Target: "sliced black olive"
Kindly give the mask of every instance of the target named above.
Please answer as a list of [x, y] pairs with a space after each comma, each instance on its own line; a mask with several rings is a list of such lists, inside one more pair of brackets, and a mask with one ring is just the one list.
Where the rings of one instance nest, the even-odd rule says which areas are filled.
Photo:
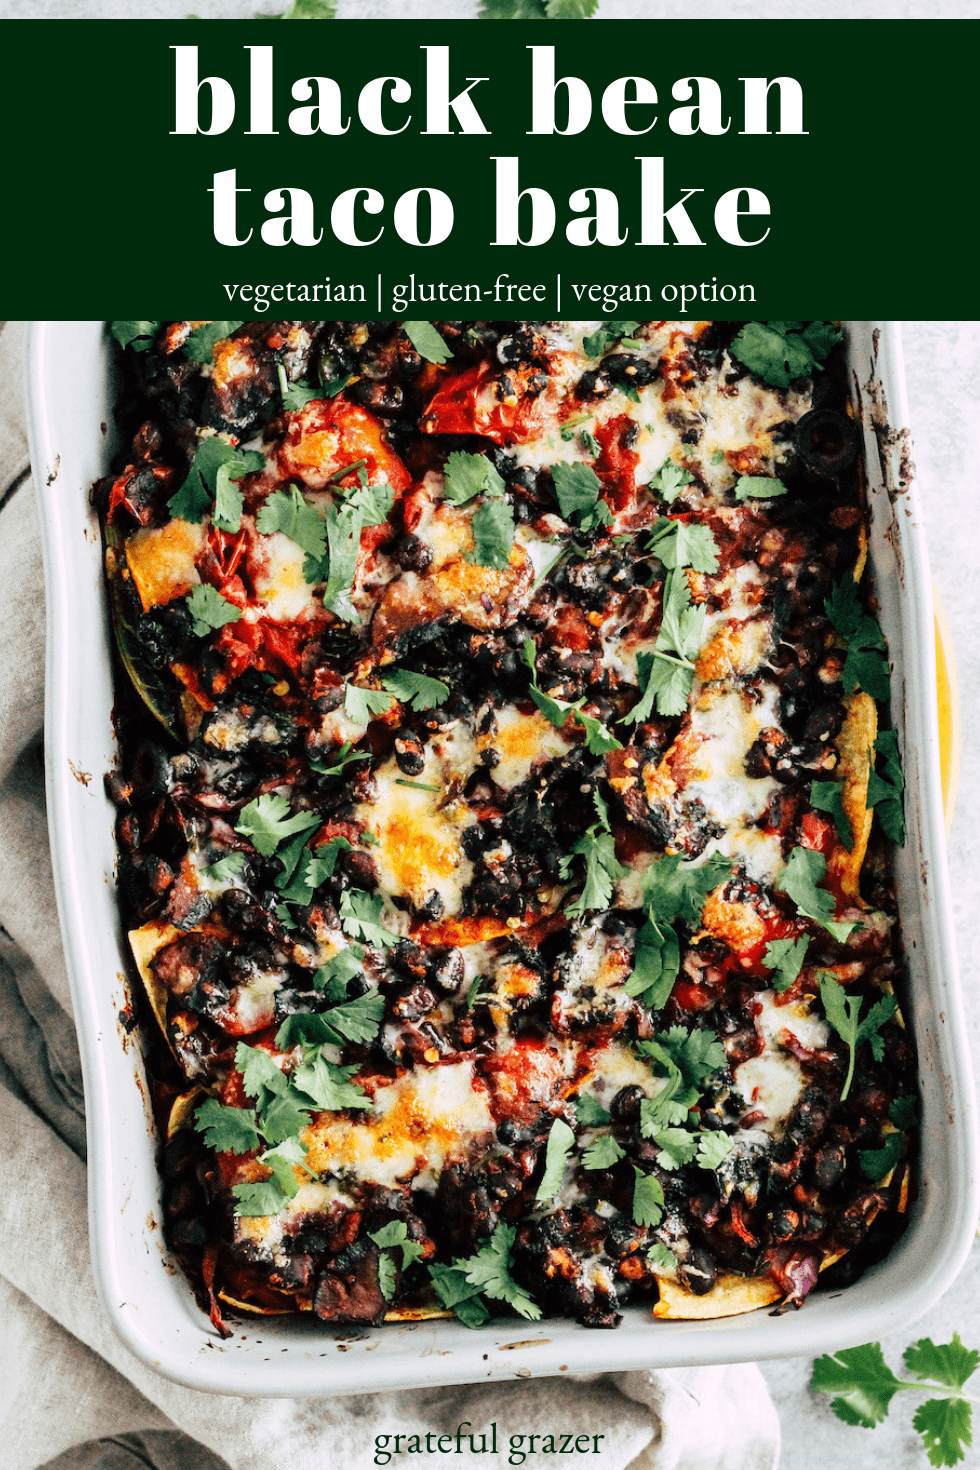
[[798, 455], [806, 466], [828, 476], [836, 476], [848, 466], [856, 455], [858, 446], [858, 430], [853, 421], [835, 409], [825, 408], [813, 410], [804, 415], [796, 425], [794, 441]]

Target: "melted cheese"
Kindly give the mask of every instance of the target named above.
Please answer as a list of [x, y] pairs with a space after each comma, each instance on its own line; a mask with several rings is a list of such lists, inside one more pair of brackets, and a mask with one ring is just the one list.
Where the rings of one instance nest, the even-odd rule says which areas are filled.
[[126, 541], [126, 561], [144, 610], [167, 603], [188, 592], [201, 581], [195, 562], [204, 547], [205, 531], [203, 525], [195, 525], [176, 518], [161, 528], [140, 529]]
[[760, 1111], [766, 1115], [755, 1123], [756, 1128], [779, 1135], [807, 1083], [798, 1059], [781, 1045], [782, 1033], [787, 1032], [806, 1048], [816, 1050], [826, 1046], [829, 1035], [826, 1021], [811, 1012], [808, 1003], [799, 1001], [781, 1004], [772, 990], [758, 995], [759, 1013], [756, 1018], [756, 1027], [764, 1043], [763, 1053], [740, 1064], [734, 1071], [735, 1084], [750, 1112]]
[[475, 747], [478, 752], [492, 749], [500, 758], [498, 764], [490, 769], [491, 779], [503, 790], [508, 791], [527, 780], [535, 764], [546, 759], [557, 759], [567, 754], [572, 742], [537, 710], [529, 714], [523, 713], [513, 706], [506, 706], [495, 712], [496, 731], [476, 737]]
[[279, 621], [293, 620], [312, 615], [318, 605], [313, 595], [313, 589], [303, 576], [303, 567], [307, 553], [281, 531], [253, 538], [249, 555], [249, 570], [256, 597], [264, 615]]
[[307, 1165], [319, 1174], [349, 1175], [391, 1187], [407, 1179], [417, 1188], [433, 1189], [447, 1161], [470, 1157], [489, 1142], [494, 1127], [485, 1092], [475, 1087], [472, 1061], [441, 1066], [420, 1068], [375, 1091], [370, 1114], [357, 1116], [355, 1121], [333, 1114], [318, 1114], [303, 1136], [308, 1149]]
[[[381, 890], [389, 896], [406, 898], [419, 907], [434, 890], [443, 900], [445, 914], [450, 917], [460, 913], [463, 891], [472, 877], [472, 865], [461, 849], [461, 831], [476, 820], [474, 814], [460, 801], [447, 801], [445, 768], [431, 749], [426, 751], [426, 765], [419, 777], [405, 778], [393, 757], [378, 769], [374, 778], [377, 794], [375, 800], [357, 807], [357, 818], [377, 840], [374, 856]], [[433, 791], [420, 787], [435, 786]]]

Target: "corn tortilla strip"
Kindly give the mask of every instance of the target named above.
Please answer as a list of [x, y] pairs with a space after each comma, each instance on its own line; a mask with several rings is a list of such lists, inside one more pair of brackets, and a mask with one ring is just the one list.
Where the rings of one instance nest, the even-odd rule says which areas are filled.
[[152, 921], [138, 929], [129, 931], [128, 938], [135, 962], [152, 1009], [165, 1038], [167, 1038], [167, 1010], [168, 990], [157, 978], [152, 969], [152, 962], [158, 952], [184, 932], [170, 924]]
[[[217, 1294], [222, 1302], [233, 1309], [250, 1315], [265, 1316], [274, 1316], [295, 1315], [296, 1305], [290, 1305], [279, 1308], [272, 1308], [246, 1302], [234, 1298], [220, 1289]], [[301, 1304], [300, 1310], [304, 1309]]]
[[859, 902], [859, 882], [872, 824], [873, 812], [867, 806], [867, 795], [877, 729], [877, 713], [874, 700], [865, 692], [856, 692], [845, 699], [845, 721], [835, 742], [839, 757], [837, 775], [843, 784], [842, 805], [851, 825], [853, 844], [849, 852], [839, 840], [830, 856], [828, 864], [831, 875], [839, 884], [842, 893], [852, 901]]
[[712, 1290], [699, 1296], [671, 1278], [656, 1276], [660, 1297], [653, 1309], [654, 1318], [673, 1320], [707, 1320], [737, 1315], [764, 1307], [778, 1301], [785, 1292], [769, 1274], [747, 1277], [729, 1273], [720, 1273]]
[[189, 1092], [182, 1094], [176, 1098], [173, 1104], [167, 1126], [167, 1137], [171, 1140], [179, 1131], [192, 1127], [193, 1115], [198, 1105], [199, 1101], [207, 1095], [204, 1089], [200, 1087], [195, 1087]]

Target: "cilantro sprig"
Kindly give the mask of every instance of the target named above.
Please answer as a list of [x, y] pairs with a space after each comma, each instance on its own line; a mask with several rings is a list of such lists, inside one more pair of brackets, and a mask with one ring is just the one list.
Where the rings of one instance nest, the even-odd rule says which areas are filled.
[[952, 1467], [964, 1460], [966, 1451], [972, 1444], [972, 1405], [977, 1398], [964, 1392], [964, 1387], [980, 1365], [980, 1351], [966, 1347], [956, 1332], [949, 1343], [937, 1344], [927, 1337], [919, 1340], [904, 1351], [903, 1362], [913, 1380], [898, 1377], [888, 1365], [878, 1341], [822, 1356], [814, 1364], [810, 1387], [815, 1392], [833, 1395], [831, 1407], [836, 1416], [847, 1424], [871, 1429], [885, 1420], [895, 1395], [903, 1391], [932, 1396], [917, 1408], [912, 1422], [921, 1439], [932, 1467]]
[[575, 857], [582, 856], [585, 860], [585, 881], [581, 894], [564, 910], [569, 918], [581, 917], [585, 912], [608, 909], [615, 882], [626, 876], [627, 869], [616, 860], [614, 841], [609, 822], [608, 809], [600, 794], [593, 792], [593, 800], [598, 819], [572, 847], [570, 853], [561, 858], [559, 868], [561, 878], [566, 881], [570, 878]]
[[591, 467], [582, 463], [569, 463], [559, 462], [554, 465], [552, 471], [554, 486], [563, 519], [583, 532], [596, 531], [612, 524], [612, 512], [602, 496], [602, 482]]
[[679, 919], [693, 926], [699, 922], [707, 895], [730, 877], [732, 866], [729, 860], [716, 854], [697, 866], [687, 863], [678, 855], [669, 855], [652, 863], [643, 876], [642, 891], [646, 920], [637, 935], [632, 973], [625, 985], [626, 994], [640, 998], [651, 1011], [659, 1010], [666, 1004], [679, 971], [680, 959], [680, 941], [674, 926]]
[[695, 663], [703, 635], [706, 613], [705, 606], [696, 606], [692, 603], [688, 582], [683, 570], [678, 569], [668, 573], [664, 586], [661, 626], [652, 653], [642, 652], [637, 657], [638, 677], [642, 693], [637, 705], [624, 718], [624, 723], [639, 723], [650, 718], [655, 708], [665, 716], [678, 716], [686, 711], [694, 677]]
[[897, 1010], [897, 1003], [893, 996], [884, 996], [870, 1007], [864, 1018], [860, 1019], [862, 996], [848, 994], [832, 973], [823, 970], [819, 978], [821, 998], [828, 1021], [847, 1047], [849, 1055], [846, 1077], [840, 1096], [842, 1102], [848, 1098], [855, 1070], [857, 1050], [862, 1043], [868, 1042], [875, 1061], [880, 1062], [884, 1055], [884, 1042], [879, 1031]]
[[[256, 1150], [259, 1162], [271, 1169], [271, 1179], [233, 1186], [237, 1214], [245, 1216], [275, 1215], [299, 1191], [294, 1168], [305, 1168], [306, 1148], [300, 1137], [315, 1110], [364, 1109], [371, 1104], [361, 1088], [348, 1080], [357, 1068], [337, 1066], [322, 1053], [323, 1041], [300, 1039], [295, 1043], [301, 1047], [301, 1062], [289, 1073], [266, 1050], [239, 1042], [234, 1061], [251, 1108], [228, 1107], [212, 1097], [203, 1101], [196, 1110], [194, 1125], [214, 1150], [242, 1155]], [[353, 1006], [370, 999], [383, 1008], [383, 998], [376, 994], [323, 1013], [340, 1023], [330, 1030], [329, 1044], [337, 1044], [351, 1024], [347, 1015]], [[369, 1035], [376, 1035], [380, 1012]], [[306, 1021], [321, 1019], [307, 1015]]]
[[[607, 321], [594, 333], [583, 337], [583, 349], [590, 358], [599, 358], [612, 346], [623, 337], [630, 337], [642, 324], [638, 321]], [[576, 0], [570, 0], [571, 5], [576, 5]], [[569, 0], [565, 0], [567, 9]], [[583, 6], [579, 3], [577, 9]], [[559, 6], [562, 0], [558, 0]]]
[[881, 760], [882, 769], [870, 771], [867, 798], [867, 806], [874, 809], [885, 835], [899, 845], [905, 844], [906, 832], [902, 795], [905, 783], [899, 755], [897, 733], [892, 730], [882, 730], [875, 740], [874, 750]]
[[256, 451], [242, 451], [221, 437], [211, 436], [202, 440], [185, 479], [167, 503], [172, 516], [193, 524], [199, 524], [206, 513], [211, 513], [213, 524], [220, 530], [235, 534], [240, 530], [243, 498], [237, 483], [247, 474], [261, 470], [265, 463], [264, 456]]
[[791, 382], [820, 370], [834, 345], [842, 339], [839, 330], [829, 321], [772, 321], [748, 323], [736, 336], [731, 345], [731, 355], [769, 386], [787, 388]]
[[490, 460], [480, 454], [453, 452], [447, 459], [444, 478], [443, 497], [452, 505], [463, 506], [482, 496], [482, 503], [473, 515], [471, 525], [474, 541], [474, 551], [471, 559], [479, 565], [503, 571], [508, 565], [516, 526], [512, 507], [506, 498], [506, 485]]
[[890, 681], [886, 642], [876, 619], [866, 612], [859, 599], [857, 587], [852, 577], [845, 577], [832, 591], [824, 604], [827, 617], [846, 643], [846, 655], [841, 678], [846, 693], [861, 688], [878, 700], [888, 700], [890, 692]]
[[453, 355], [451, 350], [430, 321], [409, 321], [402, 321], [402, 327], [414, 347], [421, 357], [430, 362], [441, 365], [451, 359]]
[[192, 633], [198, 637], [204, 637], [226, 625], [239, 621], [242, 615], [242, 610], [209, 584], [204, 583], [194, 587], [187, 597], [186, 606], [192, 618]]
[[[417, 1243], [409, 1239], [405, 1221], [395, 1220], [373, 1232], [369, 1232], [369, 1237], [379, 1248], [379, 1287], [385, 1299], [390, 1302], [394, 1297], [398, 1270], [404, 1271], [423, 1256], [423, 1248]], [[395, 1252], [400, 1252], [400, 1262], [396, 1261]]]
[[832, 919], [835, 908], [834, 898], [829, 892], [817, 886], [825, 875], [827, 864], [822, 854], [807, 848], [798, 847], [791, 850], [786, 866], [776, 882], [776, 887], [792, 899], [800, 913], [820, 924], [842, 944], [857, 926], [856, 922], [843, 922]]
[[575, 1132], [562, 1118], [555, 1118], [550, 1131], [546, 1147], [545, 1166], [544, 1172], [536, 1194], [535, 1202], [538, 1207], [543, 1207], [552, 1203], [559, 1192], [563, 1181], [568, 1159], [575, 1142]]
[[605, 723], [584, 713], [585, 696], [574, 702], [563, 701], [546, 694], [539, 686], [536, 679], [536, 651], [534, 642], [530, 638], [525, 640], [522, 651], [523, 659], [531, 673], [530, 696], [536, 705], [555, 728], [562, 729], [571, 715], [581, 725], [586, 735], [586, 748], [590, 754], [599, 755], [622, 748], [622, 744], [611, 732]]
[[648, 488], [658, 493], [669, 504], [675, 500], [685, 486], [694, 482], [694, 476], [686, 469], [668, 457], [650, 481]]
[[206, 323], [189, 334], [183, 345], [183, 352], [189, 359], [203, 364], [211, 362], [213, 350], [218, 342], [230, 337], [245, 324], [244, 321], [214, 321]]
[[690, 567], [702, 573], [716, 573], [719, 566], [719, 548], [714, 535], [709, 527], [676, 519], [661, 517], [657, 522], [647, 542], [647, 551], [655, 554], [665, 567], [672, 571]]
[[468, 1258], [454, 1259], [451, 1265], [433, 1265], [428, 1268], [433, 1287], [445, 1307], [454, 1310], [458, 1319], [467, 1327], [480, 1327], [489, 1320], [490, 1312], [481, 1297], [504, 1302], [522, 1317], [533, 1321], [541, 1318], [541, 1309], [524, 1289], [512, 1279], [512, 1255], [516, 1232], [515, 1227], [501, 1222], [477, 1252]]
[[110, 321], [111, 336], [123, 347], [132, 346], [135, 351], [142, 352], [147, 351], [152, 345], [157, 331], [162, 324], [162, 321]]

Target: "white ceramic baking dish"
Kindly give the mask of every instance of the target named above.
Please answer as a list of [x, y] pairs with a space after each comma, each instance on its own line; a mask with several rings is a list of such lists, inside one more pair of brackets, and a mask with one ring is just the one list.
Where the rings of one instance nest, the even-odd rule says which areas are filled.
[[873, 568], [893, 662], [893, 715], [905, 758], [909, 839], [898, 858], [898, 884], [911, 982], [902, 1002], [917, 1039], [924, 1100], [920, 1185], [905, 1234], [886, 1260], [845, 1291], [815, 1293], [802, 1312], [701, 1322], [654, 1322], [648, 1306], [628, 1309], [621, 1330], [600, 1336], [569, 1321], [499, 1325], [477, 1332], [443, 1321], [369, 1329], [331, 1328], [315, 1320], [255, 1319], [243, 1323], [226, 1342], [217, 1337], [170, 1258], [162, 1236], [154, 1134], [138, 1039], [126, 1035], [118, 1017], [127, 1005], [127, 965], [114, 892], [113, 810], [103, 793], [102, 777], [115, 760], [109, 642], [98, 523], [89, 503], [89, 487], [106, 469], [113, 444], [109, 345], [100, 322], [33, 322], [27, 368], [32, 459], [43, 533], [47, 586], [46, 765], [49, 824], [57, 894], [80, 1039], [88, 1116], [90, 1229], [94, 1270], [104, 1308], [130, 1350], [165, 1375], [199, 1389], [237, 1394], [300, 1396], [579, 1372], [727, 1362], [817, 1353], [872, 1339], [904, 1326], [928, 1309], [953, 1280], [969, 1249], [979, 1216], [975, 1109], [950, 919], [940, 790], [931, 587], [910, 460], [900, 339], [895, 323], [845, 322], [856, 406], [863, 420], [871, 491]]

